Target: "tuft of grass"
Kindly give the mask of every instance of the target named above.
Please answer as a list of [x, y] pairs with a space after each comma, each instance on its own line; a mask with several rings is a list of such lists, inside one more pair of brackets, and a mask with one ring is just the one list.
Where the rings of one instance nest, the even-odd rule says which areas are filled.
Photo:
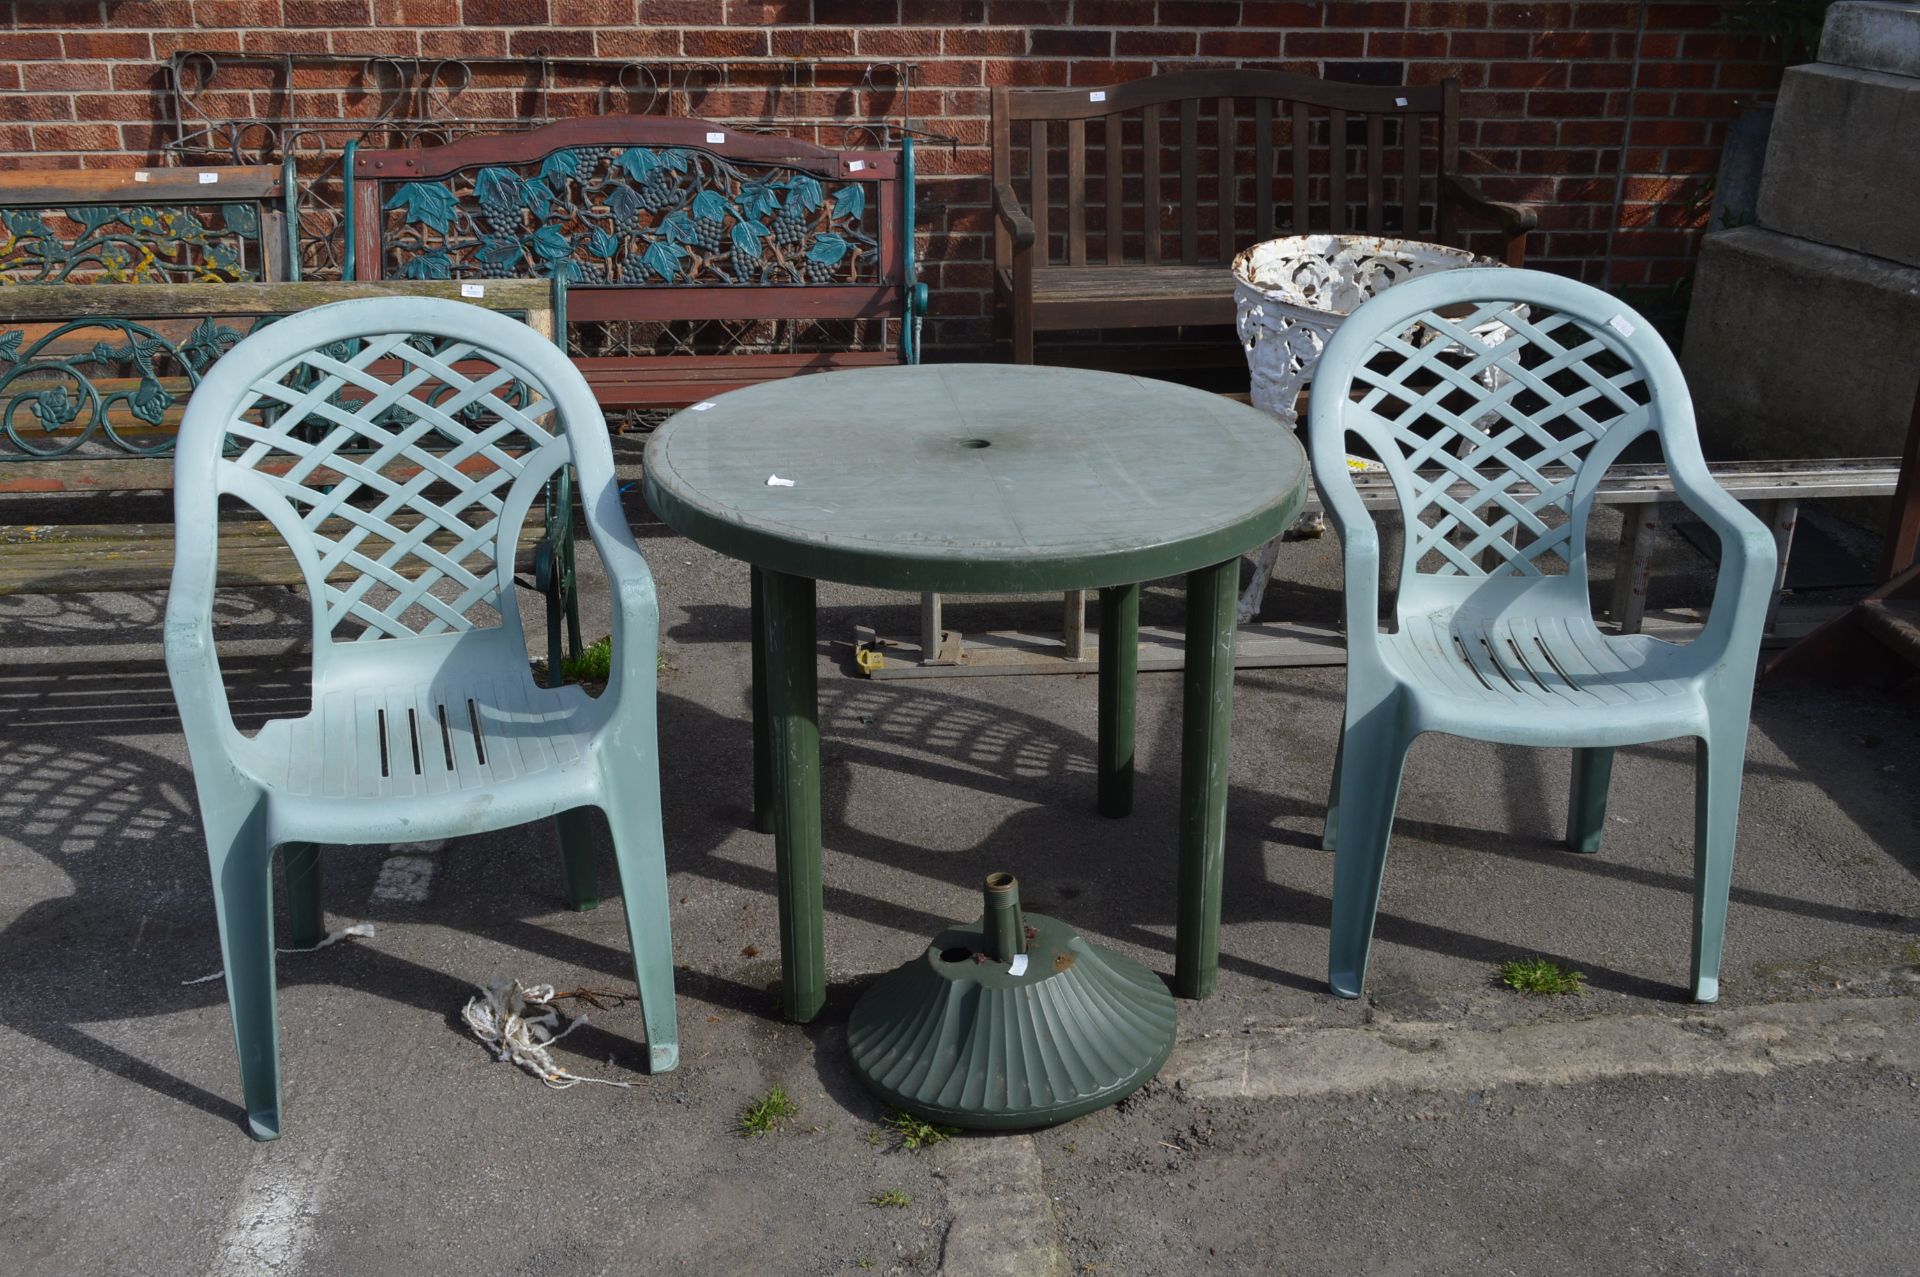
[[1501, 983], [1523, 993], [1538, 995], [1584, 995], [1584, 973], [1566, 969], [1557, 963], [1544, 958], [1510, 960], [1502, 964], [1499, 971]]
[[562, 674], [570, 681], [594, 680], [604, 682], [610, 678], [612, 655], [612, 639], [609, 635], [585, 647], [577, 657], [570, 654], [562, 658]]
[[948, 1141], [953, 1135], [958, 1134], [958, 1128], [935, 1125], [905, 1112], [894, 1109], [883, 1120], [883, 1125], [891, 1131], [899, 1147], [911, 1151]]
[[874, 1195], [868, 1200], [870, 1204], [877, 1207], [886, 1207], [903, 1208], [911, 1204], [913, 1199], [910, 1195], [899, 1189], [891, 1188]]
[[862, 1270], [869, 1270], [875, 1267], [874, 1261], [870, 1258], [866, 1257], [862, 1257], [856, 1261], [855, 1266]]
[[785, 1121], [798, 1113], [798, 1106], [787, 1094], [782, 1085], [775, 1084], [766, 1095], [752, 1102], [743, 1109], [739, 1119], [738, 1128], [741, 1135], [748, 1138], [763, 1137], [773, 1132]]

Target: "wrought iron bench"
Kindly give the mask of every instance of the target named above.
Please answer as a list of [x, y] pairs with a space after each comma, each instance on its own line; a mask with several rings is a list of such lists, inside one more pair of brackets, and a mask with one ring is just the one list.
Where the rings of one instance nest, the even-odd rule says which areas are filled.
[[1014, 362], [1032, 363], [1036, 332], [1230, 324], [1235, 320], [1230, 261], [1250, 243], [1281, 235], [1334, 232], [1455, 242], [1462, 219], [1488, 223], [1498, 231], [1500, 257], [1518, 266], [1536, 217], [1532, 210], [1483, 198], [1459, 172], [1459, 82], [1399, 87], [1358, 86], [1273, 71], [1224, 69], [1169, 73], [1109, 86], [994, 89], [991, 106], [996, 311], [1010, 331]]
[[[481, 279], [510, 274], [551, 276], [563, 284], [561, 320], [569, 350], [606, 408], [680, 407], [729, 389], [811, 371], [918, 360], [915, 320], [926, 308], [913, 257], [913, 153], [910, 139], [900, 149], [843, 151], [698, 120], [644, 116], [607, 116], [568, 120], [520, 134], [472, 136], [440, 147], [372, 152], [349, 144], [346, 160], [347, 275], [361, 279]], [[806, 342], [796, 330], [825, 321], [853, 324], [853, 331]]]
[[[286, 315], [348, 298], [420, 295], [454, 298], [516, 315], [544, 338], [553, 334], [551, 286], [547, 281], [513, 280], [479, 286], [450, 283], [239, 283], [216, 288], [174, 284], [122, 286], [24, 285], [0, 290], [0, 494], [58, 501], [62, 517], [84, 496], [171, 490], [173, 441], [188, 398], [212, 364], [248, 333]], [[154, 522], [8, 522], [0, 525], [0, 595], [165, 588], [173, 561], [173, 527], [164, 518]], [[572, 535], [570, 491], [563, 473], [540, 523], [521, 530], [521, 562], [548, 601], [550, 670], [559, 670], [560, 619], [566, 616], [578, 647], [578, 618], [572, 595]], [[282, 536], [263, 520], [231, 520], [222, 524], [218, 579], [222, 585], [297, 585], [304, 579]], [[437, 533], [433, 545], [451, 545], [451, 535]]]

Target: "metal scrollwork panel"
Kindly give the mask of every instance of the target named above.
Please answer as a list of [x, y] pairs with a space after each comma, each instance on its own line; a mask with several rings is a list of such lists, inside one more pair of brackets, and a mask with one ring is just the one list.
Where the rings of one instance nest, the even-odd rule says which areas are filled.
[[171, 450], [180, 409], [209, 366], [247, 334], [208, 318], [184, 332], [170, 331], [161, 323], [119, 319], [78, 319], [39, 329], [0, 329], [0, 463], [64, 456], [96, 443], [124, 455], [152, 456]]
[[537, 165], [492, 165], [466, 170], [444, 181], [412, 181], [387, 189], [382, 241], [387, 276], [412, 279], [491, 278], [560, 274], [576, 285], [770, 285], [874, 282], [880, 279], [877, 233], [869, 228], [869, 186], [855, 180], [833, 185], [805, 171], [775, 165], [738, 165], [696, 148], [596, 147], [557, 150]]
[[168, 283], [254, 281], [260, 279], [264, 256], [259, 209], [247, 202], [186, 206], [149, 205], [0, 208], [0, 284], [89, 282]]

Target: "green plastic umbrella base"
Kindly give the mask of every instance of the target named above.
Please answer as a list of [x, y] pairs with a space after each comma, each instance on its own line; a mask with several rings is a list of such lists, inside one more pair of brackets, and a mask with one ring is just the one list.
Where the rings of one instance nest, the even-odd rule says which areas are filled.
[[1025, 963], [997, 961], [992, 909], [980, 925], [943, 931], [921, 957], [883, 977], [858, 1001], [850, 1020], [848, 1035], [854, 1069], [864, 1084], [887, 1104], [926, 1120], [971, 1129], [1027, 1129], [1055, 1124], [1115, 1103], [1150, 1080], [1165, 1063], [1176, 1037], [1173, 997], [1159, 978], [1141, 964], [1086, 941], [1056, 919], [1025, 913]]

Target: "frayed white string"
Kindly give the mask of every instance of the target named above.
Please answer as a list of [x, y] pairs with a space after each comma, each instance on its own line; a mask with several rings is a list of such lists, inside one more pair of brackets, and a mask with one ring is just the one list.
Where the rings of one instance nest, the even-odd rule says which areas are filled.
[[[350, 938], [372, 938], [376, 933], [374, 923], [364, 922], [352, 924], [336, 932], [331, 932], [315, 945], [299, 948], [279, 948], [277, 952], [283, 954], [311, 953]], [[182, 981], [183, 986], [195, 985], [221, 979], [226, 974], [223, 968], [204, 976]]]
[[496, 1060], [511, 1061], [553, 1089], [565, 1089], [586, 1081], [630, 1090], [633, 1083], [586, 1077], [562, 1069], [553, 1059], [549, 1047], [589, 1020], [584, 1014], [561, 1025], [566, 1018], [552, 1005], [557, 993], [552, 985], [523, 986], [518, 980], [494, 980], [464, 1006], [463, 1018], [472, 1032], [494, 1052]]

